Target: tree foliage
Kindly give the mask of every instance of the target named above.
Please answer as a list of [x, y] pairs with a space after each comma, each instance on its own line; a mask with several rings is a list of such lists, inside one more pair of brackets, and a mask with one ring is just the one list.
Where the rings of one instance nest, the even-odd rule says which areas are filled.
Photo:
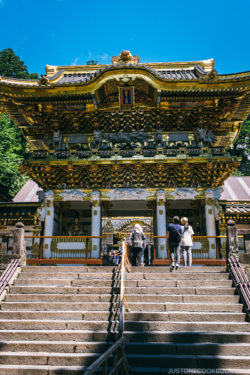
[[0, 76], [10, 77], [24, 79], [38, 79], [38, 74], [36, 73], [29, 73], [27, 67], [24, 63], [14, 52], [11, 48], [9, 48], [1, 51], [0, 52]]
[[[20, 130], [8, 116], [4, 115], [0, 116], [0, 183], [7, 187], [8, 191], [11, 196], [14, 196], [20, 189], [27, 180], [27, 177], [21, 174], [18, 168], [19, 165], [24, 156], [26, 142]], [[0, 76], [25, 79], [38, 79], [38, 73], [29, 73], [27, 67], [21, 59], [17, 56], [11, 48], [0, 51]]]
[[0, 118], [0, 162], [0, 183], [5, 186], [8, 190], [10, 195], [14, 196], [20, 189], [27, 180], [27, 177], [21, 174], [18, 168], [19, 163], [20, 163], [24, 156], [25, 148], [26, 143], [19, 128], [5, 115], [1, 115]]
[[241, 164], [238, 169], [234, 175], [250, 176], [250, 115], [247, 120], [245, 120], [243, 124], [238, 138], [235, 144], [235, 148], [240, 154], [242, 158], [242, 160]]

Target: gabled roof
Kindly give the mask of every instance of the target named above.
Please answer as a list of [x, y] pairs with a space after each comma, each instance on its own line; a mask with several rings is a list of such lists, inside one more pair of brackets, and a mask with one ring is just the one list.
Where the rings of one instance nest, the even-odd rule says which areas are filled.
[[30, 180], [25, 183], [25, 184], [20, 190], [15, 197], [14, 196], [13, 202], [38, 202], [39, 200], [37, 194], [38, 191], [42, 191], [42, 190], [34, 181]]
[[[146, 63], [139, 63], [139, 56], [135, 60], [129, 51], [124, 51], [117, 57], [112, 57], [112, 64], [104, 65], [96, 64], [98, 65], [60, 66], [56, 66], [46, 65], [46, 76], [42, 75], [41, 80], [29, 80], [0, 77], [0, 86], [28, 87], [46, 87], [78, 85], [87, 85], [99, 77], [106, 72], [113, 72], [115, 76], [120, 71], [126, 70], [131, 74], [150, 73], [151, 77], [157, 79], [161, 82], [184, 81], [194, 81], [206, 82], [213, 81], [218, 82], [222, 81], [243, 80], [250, 78], [250, 72], [222, 75], [218, 75], [214, 68], [214, 60], [212, 59], [189, 62]], [[125, 52], [128, 54], [128, 60], [126, 61], [119, 57]]]
[[240, 177], [236, 176], [232, 176], [227, 179], [224, 183], [223, 187], [223, 191], [220, 198], [221, 201], [249, 201], [250, 203], [250, 177], [246, 176]]

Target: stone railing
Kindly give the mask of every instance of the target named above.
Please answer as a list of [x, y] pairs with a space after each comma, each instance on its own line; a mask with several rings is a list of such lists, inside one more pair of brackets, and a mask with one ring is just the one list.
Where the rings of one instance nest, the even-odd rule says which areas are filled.
[[8, 263], [13, 259], [20, 259], [22, 265], [26, 265], [26, 246], [24, 238], [24, 227], [23, 223], [19, 222], [15, 224], [15, 229], [10, 231], [0, 232], [0, 268], [3, 270]]

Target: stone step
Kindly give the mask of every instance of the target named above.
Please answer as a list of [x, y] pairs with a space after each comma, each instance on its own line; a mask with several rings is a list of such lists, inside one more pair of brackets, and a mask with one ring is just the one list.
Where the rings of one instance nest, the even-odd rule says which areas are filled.
[[180, 321], [176, 322], [166, 321], [131, 321], [125, 320], [125, 331], [156, 331], [172, 331], [176, 332], [185, 331], [216, 332], [214, 331], [223, 332], [250, 332], [250, 324], [243, 322], [235, 322], [228, 321], [217, 322], [219, 321], [211, 322], [202, 322], [198, 321], [194, 322], [184, 322]]
[[[178, 287], [164, 287], [160, 288], [156, 287], [141, 287], [131, 288], [125, 287], [125, 295], [134, 294], [154, 294], [156, 295], [163, 294], [194, 295], [232, 295], [236, 292], [234, 288], [216, 287], [188, 287], [186, 288], [182, 287], [176, 288]], [[50, 294], [54, 293], [58, 294], [62, 293], [71, 294], [98, 294], [119, 293], [119, 288], [99, 287], [69, 287], [57, 286], [59, 287], [51, 286], [40, 286], [12, 286], [10, 289], [10, 293], [14, 293], [21, 294], [19, 293], [44, 294], [48, 293]]]
[[[137, 294], [140, 290], [140, 288], [149, 288], [147, 292], [156, 293], [155, 290], [162, 291], [162, 294], [165, 293], [166, 289], [171, 290], [174, 288], [178, 289], [177, 294], [188, 294], [195, 292], [195, 288], [202, 290], [214, 290], [231, 289], [232, 283], [230, 280], [220, 281], [221, 282], [203, 281], [203, 282], [191, 280], [176, 281], [174, 280], [141, 280], [135, 281], [131, 280], [125, 282], [125, 288], [129, 293], [131, 290], [131, 288], [135, 288]], [[15, 287], [25, 286], [38, 287], [42, 287], [42, 288], [55, 286], [66, 287], [86, 288], [87, 290], [91, 290], [92, 293], [94, 288], [106, 288], [110, 289], [119, 287], [119, 282], [115, 281], [115, 282], [108, 280], [75, 280], [65, 279], [67, 280], [59, 279], [47, 279], [38, 280], [27, 279], [21, 280], [17, 279], [15, 282]], [[223, 294], [226, 292], [218, 292]]]
[[97, 295], [99, 294], [72, 294], [74, 295], [68, 294], [7, 294], [5, 300], [7, 302], [40, 302], [38, 301], [45, 302], [80, 302], [78, 303], [85, 302], [110, 302], [112, 298], [113, 301], [119, 300], [119, 295], [115, 295], [113, 298], [110, 294]]
[[103, 342], [99, 341], [91, 342], [61, 341], [2, 341], [1, 339], [1, 344], [0, 351], [11, 352], [19, 351], [20, 352], [55, 352], [59, 353], [63, 352], [70, 353], [102, 353], [108, 349], [113, 343], [111, 342]]
[[210, 273], [204, 272], [206, 273], [187, 273], [169, 272], [169, 271], [165, 273], [161, 272], [157, 273], [156, 272], [148, 273], [135, 273], [137, 272], [126, 273], [126, 280], [144, 280], [142, 279], [149, 280], [173, 280], [171, 279], [180, 280], [229, 280], [229, 274], [227, 273]]
[[89, 272], [71, 272], [63, 273], [55, 272], [57, 273], [47, 272], [40, 272], [40, 270], [36, 272], [20, 272], [18, 279], [71, 279], [89, 279], [87, 280], [96, 279], [106, 279], [110, 280], [118, 276], [118, 274], [111, 272], [95, 272], [97, 273]]
[[38, 365], [61, 366], [87, 366], [91, 364], [95, 360], [99, 357], [99, 353], [65, 353], [35, 352], [28, 352], [30, 353], [22, 352], [0, 352], [0, 361], [1, 365], [5, 364], [10, 365]]
[[155, 342], [149, 343], [137, 342], [139, 343], [126, 343], [125, 350], [126, 354], [160, 354], [199, 355], [223, 355], [244, 356], [249, 355], [250, 351], [250, 343], [221, 344], [217, 343], [159, 343]]
[[181, 363], [181, 367], [191, 369], [189, 368], [203, 369], [210, 368], [219, 369], [236, 368], [245, 369], [249, 369], [250, 365], [250, 356], [235, 356], [231, 355], [227, 356], [217, 355], [174, 355], [160, 354], [158, 355], [154, 354], [150, 355], [136, 354], [128, 354], [127, 358], [129, 365], [133, 366], [154, 367], [163, 368], [167, 365], [171, 368], [179, 368]]
[[[195, 303], [163, 303], [137, 302], [129, 302], [129, 307], [132, 312], [141, 312], [145, 311], [156, 312], [168, 312], [172, 311], [197, 312], [202, 311], [207, 313], [212, 312], [242, 312], [243, 306], [240, 304], [219, 304], [203, 303], [205, 304]], [[55, 312], [60, 311], [60, 316], [63, 311], [69, 316], [71, 310], [77, 311], [110, 311], [111, 307], [114, 309], [120, 299], [115, 300], [111, 303], [86, 301], [73, 302], [65, 301], [61, 297], [61, 300], [49, 303], [49, 310], [45, 301], [40, 302], [41, 307], [45, 306], [41, 313], [45, 311], [55, 310]], [[23, 314], [30, 312], [30, 314], [34, 314], [34, 306], [38, 306], [33, 304], [37, 304], [37, 301], [7, 301], [7, 305], [3, 303], [4, 309], [0, 313], [0, 319], [9, 314], [15, 315], [19, 314]], [[26, 303], [27, 308], [17, 309], [8, 309], [8, 303]], [[65, 309], [61, 310], [64, 303]], [[59, 303], [59, 309], [56, 307]], [[35, 307], [35, 311], [37, 311], [37, 307]]]
[[[156, 280], [152, 281], [148, 280], [126, 280], [125, 284], [127, 287], [148, 286], [166, 287], [176, 287], [176, 281], [174, 280], [162, 280], [164, 281]], [[98, 280], [83, 280], [77, 279], [79, 280], [72, 280], [72, 286], [76, 287], [80, 287], [97, 286], [95, 287], [102, 286], [112, 286], [113, 282], [114, 281]]]
[[164, 343], [193, 343], [197, 344], [210, 343], [217, 344], [226, 343], [226, 344], [230, 343], [235, 344], [242, 343], [246, 343], [250, 344], [250, 332], [219, 332], [215, 331], [207, 332], [202, 331], [198, 332], [183, 331], [179, 332], [161, 331], [130, 331], [126, 330], [125, 334], [125, 338], [127, 342], [145, 342], [150, 344], [151, 342]]
[[26, 310], [22, 311], [0, 311], [0, 325], [2, 320], [108, 320], [114, 317], [114, 313], [107, 311], [77, 311], [70, 311], [72, 310], [64, 311], [33, 311]]
[[[195, 287], [205, 286], [210, 287], [219, 287], [217, 288], [226, 287], [232, 287], [232, 281], [230, 280], [187, 280], [177, 280], [173, 279], [167, 280], [163, 280], [157, 279], [159, 280], [125, 280], [125, 287], [152, 287], [154, 286], [158, 288], [167, 287], [184, 287], [188, 286]], [[71, 285], [76, 287], [81, 286], [97, 286], [95, 287], [104, 286], [113, 286], [115, 281], [105, 280], [84, 280], [76, 279], [71, 281]], [[16, 285], [24, 285], [26, 280], [22, 280], [21, 284], [19, 280]], [[27, 280], [29, 285], [34, 284], [34, 280]], [[55, 285], [57, 281], [51, 280], [52, 281], [51, 285]], [[49, 279], [47, 285], [49, 285]]]
[[[125, 335], [126, 342], [155, 342], [196, 343], [250, 343], [250, 333], [245, 331], [240, 331], [232, 332], [226, 331], [222, 332], [214, 330], [209, 332], [199, 331], [164, 331], [134, 331], [136, 330], [130, 331], [126, 330]], [[57, 330], [51, 329], [53, 330], [0, 330], [1, 341], [48, 341], [52, 342], [57, 341], [65, 342], [72, 341], [80, 342], [105, 341], [115, 341], [118, 337], [118, 333], [112, 332], [108, 332], [105, 330], [98, 331], [82, 330]]]
[[[133, 295], [126, 295], [126, 300], [131, 303], [131, 302], [142, 303], [152, 303], [153, 300], [156, 303], [190, 303], [201, 304], [201, 309], [203, 305], [214, 304], [231, 304], [238, 305], [240, 310], [242, 307], [242, 305], [238, 304], [239, 300], [239, 295], [232, 295], [228, 296], [224, 295], [177, 295], [139, 295], [135, 294]], [[113, 296], [109, 294], [65, 294], [22, 294], [7, 294], [5, 301], [8, 302], [39, 302], [37, 301], [46, 302], [102, 302], [119, 301], [119, 295], [117, 294]]]
[[[158, 288], [167, 287], [200, 287], [202, 286], [219, 288], [224, 287], [232, 287], [232, 280], [177, 280], [173, 279], [169, 280], [162, 280], [158, 279], [156, 280], [126, 280], [125, 284], [127, 288], [128, 287], [152, 287], [154, 286]], [[57, 278], [49, 279], [22, 279], [18, 278], [15, 282], [15, 286], [37, 286], [62, 286], [85, 287], [111, 287], [118, 286], [119, 282], [116, 280], [107, 280], [93, 279], [89, 280], [75, 279], [55, 279]]]
[[42, 272], [53, 273], [63, 273], [61, 274], [68, 273], [83, 273], [88, 272], [93, 273], [97, 272], [104, 273], [108, 272], [109, 273], [117, 270], [116, 267], [112, 266], [86, 266], [80, 265], [78, 266], [32, 266], [22, 267], [22, 273], [38, 273]]
[[57, 310], [58, 312], [63, 311], [72, 311], [72, 310], [76, 311], [78, 310], [83, 311], [87, 309], [93, 311], [97, 310], [102, 311], [109, 311], [111, 306], [110, 303], [100, 302], [94, 303], [96, 302], [85, 302], [81, 303], [77, 302], [49, 302], [51, 303], [43, 302], [2, 302], [1, 307], [2, 311], [23, 311], [21, 310], [30, 311], [44, 311]]
[[[169, 271], [165, 273], [161, 272], [157, 273], [137, 272], [126, 273], [126, 280], [174, 280], [229, 280], [229, 273], [189, 273], [191, 272], [173, 273]], [[108, 279], [110, 280], [118, 277], [118, 274], [114, 272], [65, 272], [67, 273], [59, 272], [54, 273], [50, 272], [41, 272], [38, 266], [38, 270], [35, 272], [27, 272], [21, 271], [17, 279], [73, 279], [84, 279], [88, 280], [97, 279]]]
[[[198, 266], [186, 267], [180, 266], [178, 270], [179, 271], [174, 271], [175, 274], [184, 273], [213, 273], [225, 273], [226, 271], [226, 267], [222, 266]], [[131, 273], [162, 273], [160, 272], [165, 273], [170, 272], [170, 266], [147, 266], [145, 267], [131, 267]]]
[[41, 286], [41, 287], [37, 285], [38, 286], [14, 286], [10, 287], [10, 293], [21, 294], [19, 293], [26, 294], [80, 294], [114, 294], [118, 294], [119, 292], [119, 288], [100, 287], [94, 288], [96, 287], [84, 287], [86, 288], [69, 287], [57, 286], [59, 287], [53, 286]]
[[[65, 279], [17, 279], [15, 282], [15, 286], [44, 286], [61, 286], [84, 287], [88, 287], [86, 288], [93, 287], [91, 288], [98, 287], [105, 287], [109, 288], [113, 287], [117, 287], [119, 286], [119, 282], [110, 280], [81, 280], [75, 279], [77, 280]], [[175, 285], [175, 281], [170, 281], [170, 284], [171, 282], [174, 287]], [[136, 282], [134, 282], [134, 286], [136, 286]]]
[[[217, 369], [236, 368], [247, 369], [250, 365], [250, 357], [241, 355], [242, 356], [227, 355], [229, 356], [217, 355], [192, 355], [154, 354], [150, 355], [136, 354], [128, 354], [127, 358], [129, 365], [135, 366], [160, 367], [162, 368], [167, 365], [173, 368], [179, 368], [181, 362], [182, 368], [212, 368]], [[87, 366], [99, 357], [97, 353], [54, 353], [42, 352], [38, 353], [10, 352], [0, 352], [0, 361], [1, 365], [6, 364], [11, 365], [38, 365], [61, 366]]]
[[94, 331], [103, 330], [113, 330], [118, 328], [118, 321], [113, 321], [87, 320], [47, 320], [30, 320], [1, 320], [1, 329], [4, 330], [54, 330], [67, 330], [65, 329], [72, 330], [96, 330]]
[[238, 312], [238, 313], [242, 312], [243, 306], [239, 304], [216, 304], [206, 303], [202, 304], [198, 303], [153, 303], [147, 302], [149, 303], [141, 302], [136, 303], [132, 302], [128, 303], [131, 312], [140, 312], [145, 311], [158, 312], [162, 311], [165, 312], [173, 311], [182, 312], [197, 312], [202, 311], [207, 313], [212, 312]]
[[216, 287], [177, 287], [174, 288], [170, 287], [152, 287], [146, 286], [148, 287], [137, 287], [135, 288], [125, 287], [125, 295], [132, 294], [167, 294], [172, 294], [185, 295], [189, 294], [204, 295], [204, 294], [209, 295], [231, 295], [235, 294], [235, 290], [234, 288]]
[[170, 302], [183, 303], [181, 302], [188, 303], [199, 303], [203, 304], [218, 303], [239, 303], [239, 295], [181, 295], [171, 294], [167, 295], [161, 294], [157, 295], [153, 294], [125, 294], [127, 302], [151, 302], [153, 301], [158, 303], [161, 302]]
[[187, 311], [181, 312], [177, 311], [169, 312], [148, 312], [142, 311], [144, 312], [125, 312], [125, 321], [137, 321], [138, 323], [142, 321], [153, 322], [159, 321], [168, 322], [200, 322], [234, 322], [232, 323], [241, 322], [245, 322], [245, 314], [241, 313], [228, 313], [222, 312], [224, 313], [216, 312], [185, 312]]
[[[64, 366], [63, 368], [60, 366], [43, 366], [35, 365], [37, 366], [31, 365], [0, 365], [0, 375], [83, 375], [84, 371], [87, 368], [83, 366]], [[98, 372], [97, 372], [96, 374], [102, 374]]]
[[[78, 312], [69, 310], [68, 312], [62, 311], [63, 312], [53, 311], [49, 312], [45, 311], [26, 311], [15, 313], [6, 311], [6, 315], [0, 314], [0, 324], [6, 326], [6, 322], [25, 322], [29, 322], [29, 327], [32, 321], [34, 321], [36, 326], [37, 321], [51, 320], [58, 321], [66, 320], [69, 321], [81, 320], [88, 321], [107, 321], [114, 320], [114, 318], [119, 319], [119, 313], [100, 311], [84, 311]], [[134, 321], [147, 321], [194, 322], [245, 322], [245, 314], [241, 313], [201, 312], [181, 312], [177, 311], [169, 312], [144, 312], [125, 312], [125, 320]]]
[[118, 334], [113, 332], [107, 332], [107, 330], [101, 330], [97, 331], [88, 329], [86, 330], [77, 329], [79, 330], [71, 329], [60, 330], [50, 329], [48, 330], [44, 329], [40, 329], [34, 330], [30, 329], [22, 330], [15, 330], [11, 329], [9, 330], [0, 330], [1, 341], [57, 341], [63, 341], [61, 342], [72, 341], [82, 342], [91, 341], [113, 341], [118, 338]]

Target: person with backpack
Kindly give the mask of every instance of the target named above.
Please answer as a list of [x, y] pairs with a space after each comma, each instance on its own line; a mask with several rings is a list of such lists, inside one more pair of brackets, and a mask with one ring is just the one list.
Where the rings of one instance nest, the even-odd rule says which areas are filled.
[[[167, 228], [167, 234], [169, 235], [168, 240], [171, 258], [171, 263], [170, 272], [172, 272], [175, 268], [177, 271], [180, 263], [180, 250], [182, 235], [183, 230], [181, 225], [180, 224], [180, 219], [177, 215], [173, 217], [173, 222], [170, 223]], [[175, 261], [175, 253], [176, 255], [176, 264]]]
[[188, 218], [184, 217], [181, 219], [181, 223], [183, 226], [183, 232], [181, 246], [183, 254], [183, 260], [184, 266], [191, 266], [192, 264], [192, 255], [193, 237], [194, 233], [193, 229], [188, 223]]
[[142, 228], [140, 224], [135, 224], [133, 231], [130, 236], [129, 243], [132, 248], [132, 265], [135, 266], [144, 266], [144, 251], [146, 244], [146, 239]]

